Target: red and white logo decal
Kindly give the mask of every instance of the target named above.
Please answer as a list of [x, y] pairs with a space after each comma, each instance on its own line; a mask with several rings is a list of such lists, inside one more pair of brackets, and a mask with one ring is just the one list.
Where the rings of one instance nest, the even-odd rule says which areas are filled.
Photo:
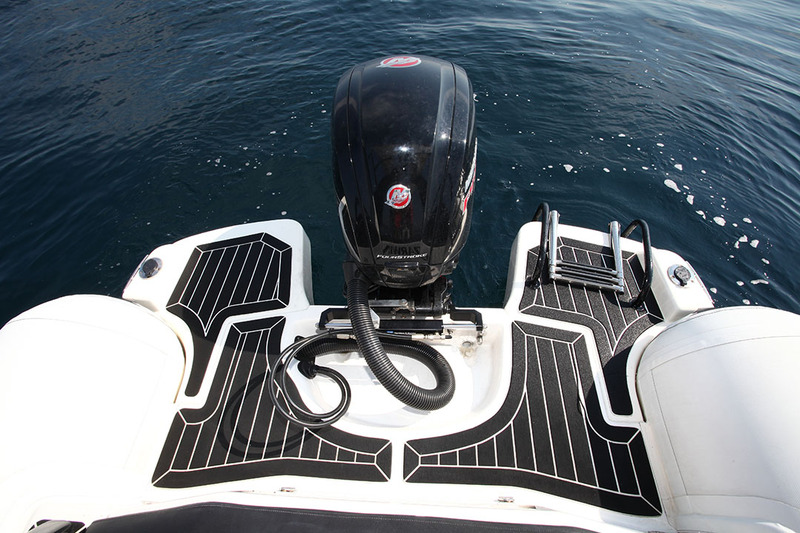
[[388, 188], [386, 200], [386, 205], [398, 210], [406, 207], [410, 204], [411, 198], [411, 191], [406, 185], [398, 184]]
[[420, 58], [415, 57], [411, 56], [396, 56], [385, 59], [380, 63], [379, 67], [402, 68], [412, 67], [418, 65], [422, 62]]
[[476, 166], [477, 152], [477, 139], [476, 144], [471, 166], [470, 172], [464, 186], [464, 195], [465, 193], [464, 201], [462, 207], [462, 211], [466, 212], [468, 201], [472, 194], [474, 190], [475, 184]]

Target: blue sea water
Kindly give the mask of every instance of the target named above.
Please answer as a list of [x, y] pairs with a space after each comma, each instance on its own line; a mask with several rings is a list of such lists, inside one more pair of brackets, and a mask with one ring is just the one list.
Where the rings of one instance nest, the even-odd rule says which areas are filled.
[[695, 266], [719, 305], [760, 304], [800, 312], [800, 15], [796, 0], [698, 0], [518, 1], [494, 2], [404, 0], [317, 2], [308, 0], [131, 2], [6, 0], [0, 10], [0, 324], [33, 305], [69, 293], [119, 294], [138, 261], [155, 246], [213, 228], [263, 219], [292, 218], [302, 222], [311, 240], [315, 300], [320, 303], [342, 303], [341, 261], [346, 254], [337, 223], [330, 160], [330, 107], [337, 78], [354, 63], [391, 54], [426, 54], [451, 60], [466, 68], [476, 92], [479, 150], [473, 229], [453, 280], [458, 305], [501, 306], [509, 252], [514, 235], [543, 199], [562, 212], [563, 222], [603, 229], [609, 220], [647, 219], [655, 246], [676, 250]]

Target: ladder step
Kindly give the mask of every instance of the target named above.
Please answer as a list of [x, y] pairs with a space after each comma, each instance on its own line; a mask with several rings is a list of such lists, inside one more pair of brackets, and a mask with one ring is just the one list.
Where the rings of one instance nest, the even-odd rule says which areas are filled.
[[570, 282], [575, 282], [585, 286], [595, 286], [604, 289], [612, 289], [619, 292], [624, 292], [624, 283], [615, 277], [599, 275], [595, 275], [590, 272], [573, 272], [558, 270], [549, 274], [552, 279]]
[[620, 293], [624, 292], [624, 288], [613, 282], [608, 282], [601, 280], [596, 280], [587, 278], [571, 277], [565, 277], [558, 275], [554, 276], [550, 277], [557, 281], [565, 281], [571, 284], [591, 288], [597, 288], [603, 290], [612, 290]]
[[588, 265], [571, 261], [557, 259], [558, 228], [559, 214], [554, 209], [550, 212], [549, 259], [549, 276], [554, 280], [577, 284], [582, 286], [616, 291], [620, 293], [624, 293], [624, 283], [620, 243], [620, 228], [618, 221], [612, 221], [609, 225], [609, 232], [614, 262], [614, 269], [603, 266]]
[[560, 267], [565, 270], [568, 269], [577, 271], [594, 272], [592, 273], [604, 274], [616, 277], [617, 271], [612, 268], [601, 266], [590, 265], [558, 259], [556, 261], [556, 267]]

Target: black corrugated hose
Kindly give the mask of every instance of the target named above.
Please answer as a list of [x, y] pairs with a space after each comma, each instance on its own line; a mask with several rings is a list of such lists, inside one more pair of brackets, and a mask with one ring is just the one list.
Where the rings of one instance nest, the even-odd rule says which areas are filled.
[[[377, 332], [373, 326], [368, 304], [367, 283], [356, 275], [348, 281], [348, 308], [353, 330], [324, 332], [318, 335], [298, 340], [283, 351], [269, 373], [267, 387], [273, 405], [288, 420], [303, 427], [320, 428], [333, 424], [345, 414], [350, 404], [351, 394], [350, 387], [342, 375], [332, 369], [315, 365], [314, 361], [317, 356], [333, 353], [348, 353], [358, 350], [364, 357], [376, 378], [394, 397], [413, 408], [430, 411], [444, 407], [452, 399], [455, 389], [455, 379], [450, 365], [436, 349], [424, 343], [415, 341], [406, 336]], [[318, 373], [325, 375], [337, 383], [341, 391], [341, 399], [337, 407], [326, 413], [313, 413], [291, 397], [286, 379], [286, 371], [292, 358], [298, 358], [300, 372], [310, 379]], [[399, 372], [388, 357], [384, 343], [394, 353], [412, 358], [424, 364], [434, 375], [437, 385], [434, 389], [426, 389], [413, 384]], [[278, 398], [278, 391], [282, 392], [282, 400]], [[356, 340], [341, 337], [354, 336]]]
[[425, 389], [412, 383], [400, 373], [390, 360], [373, 324], [368, 303], [368, 284], [357, 271], [347, 282], [347, 294], [348, 312], [359, 350], [366, 360], [368, 365], [380, 383], [396, 398], [407, 405], [417, 409], [430, 411], [444, 407], [452, 399], [455, 389], [455, 380], [451, 367], [441, 354], [429, 345], [420, 342], [408, 341], [409, 346], [421, 356], [416, 359], [430, 361], [429, 367], [436, 377], [437, 386], [433, 389]]

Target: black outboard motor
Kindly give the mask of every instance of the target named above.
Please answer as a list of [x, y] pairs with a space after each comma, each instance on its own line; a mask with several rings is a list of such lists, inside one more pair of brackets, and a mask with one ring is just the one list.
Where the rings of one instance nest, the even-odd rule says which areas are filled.
[[[340, 221], [351, 260], [344, 263], [347, 288], [347, 311], [353, 331], [342, 333], [332, 329], [294, 343], [283, 351], [270, 373], [269, 393], [274, 406], [291, 422], [310, 428], [332, 425], [346, 413], [350, 402], [350, 388], [342, 375], [332, 369], [315, 365], [317, 355], [358, 350], [377, 379], [392, 395], [410, 407], [429, 411], [445, 407], [454, 396], [455, 378], [449, 363], [434, 347], [396, 332], [419, 331], [420, 324], [441, 324], [441, 320], [416, 320], [420, 308], [426, 317], [441, 317], [444, 312], [456, 313], [449, 299], [449, 284], [443, 276], [454, 270], [469, 231], [475, 175], [476, 144], [474, 103], [471, 85], [464, 70], [452, 63], [428, 57], [399, 56], [365, 62], [354, 67], [342, 76], [336, 89], [332, 127], [335, 187], [338, 195]], [[320, 372], [339, 384], [342, 395], [338, 407], [326, 413], [311, 413], [286, 393], [286, 369], [291, 358], [298, 358], [300, 372], [310, 379]], [[431, 390], [416, 385], [402, 375], [387, 356], [386, 345], [394, 353], [419, 360], [432, 371], [437, 385]], [[370, 305], [380, 308], [388, 302], [409, 302], [415, 304], [399, 311], [410, 315], [401, 326], [376, 330]], [[370, 290], [378, 286], [377, 300], [370, 300]], [[285, 408], [277, 395], [277, 388], [284, 391]], [[396, 320], [397, 308], [387, 313]], [[340, 338], [340, 334], [353, 336], [355, 340]]]
[[451, 62], [423, 56], [399, 56], [365, 62], [354, 67], [342, 76], [336, 88], [332, 126], [335, 185], [339, 200], [339, 214], [348, 251], [365, 277], [374, 285], [405, 289], [423, 286], [453, 271], [469, 231], [475, 175], [476, 150], [474, 101], [471, 84], [464, 70]]

